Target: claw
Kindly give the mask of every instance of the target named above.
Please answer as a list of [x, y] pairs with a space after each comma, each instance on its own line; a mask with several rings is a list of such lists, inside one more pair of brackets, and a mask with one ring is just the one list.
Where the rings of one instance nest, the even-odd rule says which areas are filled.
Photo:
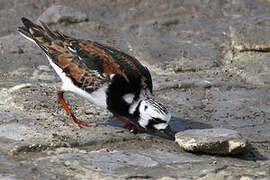
[[83, 121], [82, 121], [77, 118], [72, 114], [70, 116], [70, 120], [72, 121], [74, 125], [79, 126], [91, 127], [95, 127], [98, 125], [95, 123], [87, 123]]

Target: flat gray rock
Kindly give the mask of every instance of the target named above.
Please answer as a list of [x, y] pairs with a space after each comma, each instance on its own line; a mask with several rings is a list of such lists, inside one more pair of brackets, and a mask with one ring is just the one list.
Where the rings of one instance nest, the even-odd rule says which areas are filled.
[[[268, 52], [270, 52], [270, 34], [269, 21], [266, 21], [262, 18], [258, 18], [256, 23], [256, 24], [239, 23], [231, 26], [230, 27], [231, 44], [234, 51], [228, 51], [224, 59], [224, 71], [229, 73], [230, 75], [239, 77], [243, 80], [249, 83], [256, 85], [265, 86], [270, 84], [270, 63], [269, 59], [270, 55]], [[263, 53], [257, 53], [259, 52], [265, 52]]]
[[71, 23], [76, 23], [80, 22], [87, 21], [88, 18], [86, 14], [83, 13], [72, 8], [60, 5], [54, 5], [50, 7], [47, 10], [42, 13], [38, 19], [38, 21], [42, 21], [48, 24], [53, 24], [62, 22]]
[[227, 129], [220, 129], [216, 128], [218, 129], [195, 129], [183, 131], [176, 134], [176, 140], [175, 140], [179, 145], [182, 148], [187, 151], [196, 152], [200, 152], [212, 154], [220, 154], [222, 155], [237, 154], [247, 150], [248, 145], [247, 141], [243, 140], [242, 136], [236, 131]]
[[237, 24], [235, 25], [230, 27], [232, 41], [232, 45], [235, 50], [242, 51], [270, 51], [270, 30], [269, 26], [262, 25], [246, 24]]

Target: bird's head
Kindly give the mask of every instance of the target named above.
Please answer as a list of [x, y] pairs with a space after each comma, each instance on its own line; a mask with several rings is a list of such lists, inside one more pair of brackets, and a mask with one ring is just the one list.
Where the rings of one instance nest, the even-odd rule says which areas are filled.
[[165, 106], [156, 101], [151, 97], [147, 97], [147, 98], [139, 100], [133, 106], [133, 108], [131, 105], [130, 113], [134, 113], [132, 114], [137, 118], [137, 122], [138, 122], [140, 126], [148, 130], [156, 130], [164, 132], [168, 135], [174, 137], [174, 135], [169, 126], [169, 124], [171, 117], [171, 113], [167, 110]]
[[138, 110], [137, 110], [139, 114], [138, 122], [143, 128], [148, 129], [160, 130], [165, 129], [168, 125], [171, 118], [171, 115], [165, 107], [161, 104], [157, 102], [151, 98], [146, 98], [148, 99], [141, 100], [138, 105]]

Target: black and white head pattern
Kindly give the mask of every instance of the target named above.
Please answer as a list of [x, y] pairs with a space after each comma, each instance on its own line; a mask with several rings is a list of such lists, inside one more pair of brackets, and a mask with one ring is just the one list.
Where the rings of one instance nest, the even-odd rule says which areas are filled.
[[129, 114], [130, 114], [135, 118], [136, 118], [140, 126], [146, 129], [159, 130], [161, 130], [166, 129], [168, 125], [171, 118], [171, 113], [161, 104], [153, 99], [151, 95], [150, 91], [148, 91], [142, 90], [139, 98], [135, 100], [135, 96], [133, 93], [129, 93], [124, 95], [123, 98], [126, 102], [126, 103], [130, 105], [129, 110]]
[[138, 123], [143, 127], [147, 129], [153, 129], [160, 130], [165, 129], [168, 125], [171, 118], [171, 115], [165, 107], [161, 104], [155, 101], [154, 99], [150, 98], [146, 98], [140, 102], [138, 107], [139, 115]]

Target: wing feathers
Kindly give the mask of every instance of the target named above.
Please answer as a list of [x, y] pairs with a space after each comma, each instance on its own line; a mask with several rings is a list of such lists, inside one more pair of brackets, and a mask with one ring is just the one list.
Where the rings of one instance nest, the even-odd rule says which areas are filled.
[[115, 48], [95, 42], [71, 38], [57, 31], [51, 30], [45, 22], [40, 22], [42, 26], [35, 24], [23, 16], [22, 21], [24, 25], [17, 30], [29, 39], [34, 41], [52, 60], [59, 67], [71, 78], [74, 83], [83, 88], [91, 86], [91, 85], [95, 86], [99, 83], [101, 84], [108, 80], [110, 75], [115, 74], [121, 75], [127, 82], [132, 83], [139, 82], [143, 88], [149, 88], [152, 92], [152, 82], [150, 74], [147, 68], [146, 68], [135, 58]]

